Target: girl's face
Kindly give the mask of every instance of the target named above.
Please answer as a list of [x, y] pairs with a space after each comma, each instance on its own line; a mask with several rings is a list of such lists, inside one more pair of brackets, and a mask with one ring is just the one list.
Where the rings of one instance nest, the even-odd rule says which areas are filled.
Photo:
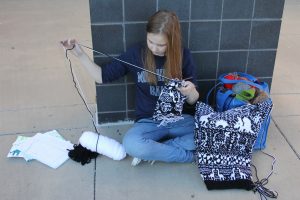
[[150, 50], [154, 55], [159, 56], [164, 56], [167, 48], [167, 39], [165, 35], [166, 34], [161, 34], [147, 33], [147, 45]]

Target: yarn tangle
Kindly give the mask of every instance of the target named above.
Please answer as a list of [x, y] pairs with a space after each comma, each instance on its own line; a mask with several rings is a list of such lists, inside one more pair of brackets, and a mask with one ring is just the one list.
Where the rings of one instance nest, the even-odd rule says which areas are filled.
[[91, 159], [96, 158], [99, 154], [97, 152], [93, 152], [84, 147], [80, 144], [75, 144], [74, 147], [75, 148], [71, 150], [67, 150], [69, 151], [68, 156], [73, 160], [77, 162], [79, 162], [83, 165], [84, 165], [91, 162]]

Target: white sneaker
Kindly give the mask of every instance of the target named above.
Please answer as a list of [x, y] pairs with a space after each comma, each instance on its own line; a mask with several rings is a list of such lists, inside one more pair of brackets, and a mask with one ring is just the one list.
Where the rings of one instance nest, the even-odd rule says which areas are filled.
[[155, 162], [155, 160], [149, 160], [148, 163], [150, 163], [152, 166]]
[[[131, 164], [132, 166], [136, 166], [141, 163], [142, 159], [134, 157]], [[149, 160], [148, 163], [150, 163], [152, 166], [155, 162], [155, 160], [151, 160], [153, 161]]]
[[138, 158], [134, 157], [131, 164], [133, 166], [137, 166], [142, 160]]

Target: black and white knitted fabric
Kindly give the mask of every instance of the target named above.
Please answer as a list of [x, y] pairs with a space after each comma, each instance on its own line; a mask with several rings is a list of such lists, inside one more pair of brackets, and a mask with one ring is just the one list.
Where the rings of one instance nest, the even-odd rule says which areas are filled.
[[158, 126], [164, 125], [162, 126], [164, 126], [168, 124], [169, 123], [175, 122], [181, 119], [183, 119], [182, 113], [184, 101], [185, 101], [186, 97], [179, 92], [176, 88], [177, 87], [181, 87], [181, 81], [175, 80], [170, 80], [163, 88], [157, 101], [155, 110], [153, 115], [153, 119], [156, 121], [161, 121], [161, 122]]
[[195, 121], [195, 133], [196, 155], [198, 167], [208, 190], [215, 189], [230, 189], [234, 188], [250, 190], [254, 187], [252, 180], [251, 168], [250, 167], [253, 146], [262, 123], [270, 114], [273, 105], [271, 99], [267, 99], [266, 101], [253, 105], [252, 104], [246, 105], [222, 112], [216, 112], [208, 105], [198, 101], [196, 108]]

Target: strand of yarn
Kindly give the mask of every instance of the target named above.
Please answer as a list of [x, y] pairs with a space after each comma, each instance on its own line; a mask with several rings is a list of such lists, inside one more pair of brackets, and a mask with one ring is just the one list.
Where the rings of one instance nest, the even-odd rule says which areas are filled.
[[266, 188], [265, 186], [268, 182], [270, 177], [274, 172], [274, 167], [276, 160], [277, 159], [273, 156], [263, 151], [260, 151], [264, 154], [272, 158], [273, 159], [270, 173], [269, 174], [267, 177], [260, 180], [259, 179], [255, 165], [251, 164], [251, 166], [254, 168], [256, 180], [254, 183], [254, 187], [253, 190], [254, 192], [258, 192], [260, 195], [260, 199], [262, 200], [266, 200], [269, 198], [277, 198], [278, 196], [278, 192], [271, 189]]
[[[68, 51], [74, 49], [75, 45], [70, 49], [66, 49], [66, 57], [69, 62], [69, 66], [73, 80], [74, 85], [78, 93], [90, 115], [93, 123], [94, 128], [97, 133], [91, 132], [87, 132], [83, 133], [81, 140], [78, 145], [74, 144], [74, 149], [69, 150], [68, 156], [74, 161], [79, 162], [83, 165], [91, 162], [91, 159], [97, 158], [98, 153], [109, 157], [115, 160], [120, 160], [126, 157], [126, 153], [122, 145], [116, 141], [107, 137], [100, 135], [96, 127], [96, 123], [93, 117], [91, 110], [87, 104], [84, 94], [81, 88], [78, 80], [76, 76], [73, 72], [72, 64], [70, 59], [68, 56]], [[90, 140], [91, 137], [94, 140]]]
[[[74, 72], [73, 71], [72, 63], [69, 57], [68, 56], [68, 51], [72, 50], [76, 47], [75, 46], [74, 44], [73, 47], [70, 49], [66, 49], [65, 54], [67, 61], [68, 59], [70, 71], [72, 76], [72, 80], [75, 88], [79, 96], [82, 100], [87, 110], [88, 111], [92, 121], [95, 130], [100, 136], [100, 134], [97, 129], [95, 120], [94, 119], [93, 115], [91, 110], [86, 102], [87, 102], [84, 94], [80, 86], [80, 84]], [[97, 142], [98, 144], [98, 140], [97, 138]]]
[[120, 59], [112, 56], [104, 52], [99, 51], [87, 46], [82, 44], [78, 44], [79, 46], [92, 50], [92, 51], [105, 56], [112, 59], [116, 60], [120, 62], [131, 66], [142, 70], [160, 77], [167, 80], [172, 80], [172, 79], [160, 74], [154, 72], [146, 69], [144, 67], [138, 66], [133, 64]]

